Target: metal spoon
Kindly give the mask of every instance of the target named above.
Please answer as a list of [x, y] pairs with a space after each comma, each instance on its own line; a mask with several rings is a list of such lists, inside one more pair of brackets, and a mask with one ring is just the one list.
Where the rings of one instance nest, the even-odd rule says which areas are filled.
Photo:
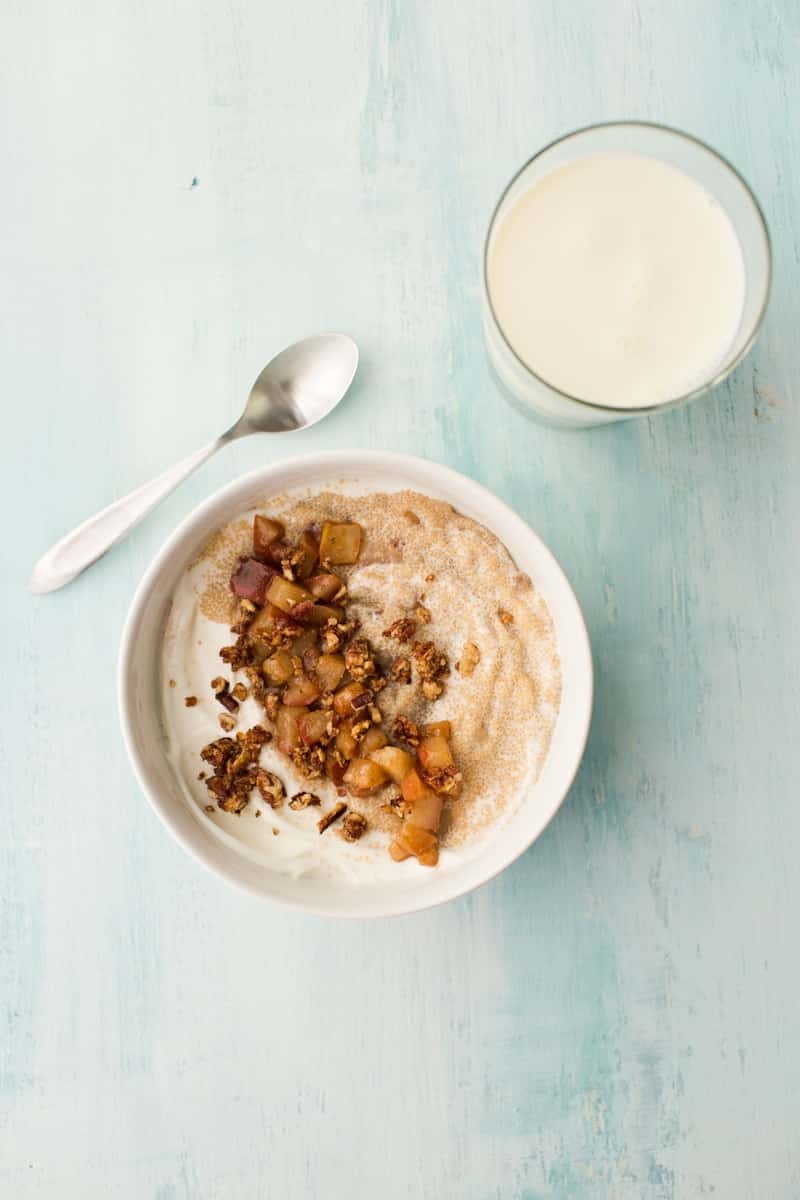
[[37, 562], [27, 585], [32, 593], [45, 593], [58, 589], [76, 577], [124, 537], [167, 495], [183, 480], [224, 445], [254, 433], [279, 433], [293, 431], [313, 425], [329, 413], [345, 395], [356, 372], [359, 356], [358, 348], [352, 339], [342, 333], [310, 337], [292, 345], [273, 358], [261, 372], [252, 387], [243, 414], [235, 424], [212, 443], [90, 518], [58, 542]]

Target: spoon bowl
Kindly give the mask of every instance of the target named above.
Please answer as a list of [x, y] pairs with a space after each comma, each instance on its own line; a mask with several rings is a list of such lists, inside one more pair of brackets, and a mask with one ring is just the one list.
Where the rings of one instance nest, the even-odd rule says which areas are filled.
[[57, 542], [37, 563], [28, 582], [28, 589], [35, 594], [47, 593], [64, 586], [96, 561], [124, 537], [174, 488], [224, 445], [255, 433], [280, 433], [296, 431], [317, 423], [333, 409], [348, 391], [358, 365], [359, 353], [354, 341], [343, 333], [313, 336], [291, 345], [273, 358], [261, 372], [252, 387], [243, 414], [234, 425], [213, 442], [95, 515]]
[[359, 358], [358, 348], [352, 339], [343, 334], [325, 334], [308, 338], [287, 348], [274, 357], [260, 373], [252, 386], [243, 416], [234, 428], [247, 424], [247, 433], [260, 432], [275, 433], [290, 432], [316, 424], [332, 410], [348, 390], [357, 369]]

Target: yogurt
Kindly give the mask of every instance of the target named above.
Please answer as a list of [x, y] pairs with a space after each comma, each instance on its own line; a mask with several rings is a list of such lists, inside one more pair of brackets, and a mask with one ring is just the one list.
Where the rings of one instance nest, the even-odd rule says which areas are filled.
[[745, 299], [745, 269], [741, 247], [729, 215], [703, 186], [681, 170], [655, 158], [637, 154], [592, 154], [552, 170], [520, 195], [498, 225], [487, 251], [487, 285], [496, 320], [512, 349], [531, 371], [555, 388], [577, 398], [620, 409], [654, 405], [676, 399], [713, 378], [737, 335]]

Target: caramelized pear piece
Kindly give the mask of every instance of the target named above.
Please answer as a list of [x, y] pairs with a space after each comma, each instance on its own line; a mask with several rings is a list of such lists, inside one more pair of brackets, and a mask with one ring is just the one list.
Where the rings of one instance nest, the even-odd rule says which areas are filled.
[[306, 618], [308, 624], [315, 627], [321, 627], [327, 624], [328, 620], [333, 619], [340, 623], [344, 617], [344, 610], [338, 606], [331, 606], [320, 604], [314, 604]]
[[414, 763], [410, 754], [403, 750], [392, 746], [387, 746], [374, 750], [370, 754], [370, 758], [385, 770], [394, 782], [401, 785], [406, 776], [414, 769]]
[[405, 819], [404, 824], [412, 824], [433, 831], [438, 830], [442, 807], [442, 797], [436, 793], [422, 780], [417, 771], [413, 769], [404, 779], [401, 786], [401, 790], [404, 800], [412, 806], [412, 811]]
[[389, 780], [387, 775], [378, 764], [368, 759], [360, 758], [354, 758], [348, 767], [344, 777], [344, 783], [351, 795], [361, 798], [368, 796]]
[[322, 710], [316, 710], [303, 715], [298, 722], [298, 730], [300, 738], [304, 745], [309, 746], [316, 745], [327, 736], [331, 719], [329, 712]]
[[449, 744], [445, 738], [438, 735], [423, 738], [417, 750], [417, 754], [420, 762], [425, 770], [431, 773], [453, 765], [453, 759]]
[[263, 557], [267, 556], [269, 546], [284, 537], [285, 529], [282, 523], [257, 513], [253, 521], [253, 544], [255, 556]]
[[294, 669], [290, 655], [285, 650], [278, 650], [267, 658], [262, 665], [262, 672], [269, 682], [274, 685], [280, 685], [288, 683], [294, 675]]
[[439, 854], [438, 845], [418, 855], [418, 860], [421, 866], [434, 867], [438, 864]]
[[358, 741], [353, 735], [350, 722], [346, 722], [338, 731], [336, 739], [336, 748], [345, 759], [352, 759], [356, 754], [358, 747]]
[[284, 706], [293, 707], [308, 706], [316, 701], [322, 693], [318, 683], [303, 674], [297, 674], [292, 680], [287, 687], [283, 697]]
[[449, 741], [451, 738], [451, 722], [447, 720], [443, 720], [421, 725], [421, 731], [423, 738], [438, 736], [442, 737]]
[[418, 857], [437, 849], [438, 841], [435, 833], [417, 826], [410, 825], [406, 820], [398, 833], [395, 840], [403, 849]]
[[289, 614], [294, 607], [303, 601], [311, 599], [310, 594], [301, 586], [285, 579], [281, 576], [274, 575], [266, 593], [266, 597], [269, 602], [284, 613]]
[[316, 663], [316, 671], [317, 677], [324, 691], [335, 691], [340, 684], [345, 672], [345, 664], [343, 656], [336, 654], [322, 654]]
[[322, 529], [319, 551], [321, 560], [335, 565], [340, 564], [344, 565], [355, 563], [358, 559], [360, 551], [362, 532], [361, 527], [355, 523], [344, 523], [324, 522]]
[[335, 753], [330, 752], [326, 755], [325, 766], [327, 774], [336, 787], [342, 786], [347, 768], [347, 764], [340, 762]]
[[276, 719], [276, 740], [279, 751], [289, 756], [300, 742], [300, 738], [298, 725], [301, 717], [307, 713], [307, 709], [280, 707]]
[[315, 631], [310, 629], [303, 632], [292, 644], [290, 654], [295, 657], [302, 658], [308, 649], [317, 645], [317, 635]]
[[316, 600], [325, 601], [331, 600], [340, 590], [343, 585], [343, 580], [337, 575], [332, 573], [313, 575], [305, 582], [309, 591]]
[[411, 857], [410, 852], [403, 848], [397, 841], [393, 841], [390, 845], [389, 849], [389, 853], [392, 859], [397, 862], [403, 861]]
[[372, 726], [367, 731], [361, 740], [360, 747], [360, 752], [362, 756], [371, 756], [371, 753], [386, 746], [388, 740], [384, 732], [376, 726]]
[[230, 587], [234, 594], [255, 604], [264, 605], [269, 588], [276, 575], [275, 569], [253, 557], [247, 557], [240, 560], [237, 568], [230, 579]]
[[371, 698], [371, 693], [359, 682], [351, 682], [338, 690], [334, 697], [334, 709], [338, 715], [344, 717], [367, 707]]
[[319, 545], [313, 534], [309, 531], [304, 531], [301, 535], [296, 548], [302, 555], [301, 559], [293, 568], [297, 578], [305, 580], [312, 574], [317, 563], [319, 551]]

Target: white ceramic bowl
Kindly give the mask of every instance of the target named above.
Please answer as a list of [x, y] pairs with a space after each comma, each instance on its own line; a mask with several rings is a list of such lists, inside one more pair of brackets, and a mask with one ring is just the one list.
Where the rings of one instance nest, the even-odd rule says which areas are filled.
[[[311, 455], [253, 471], [217, 492], [185, 519], [155, 558], [136, 591], [122, 637], [119, 665], [119, 702], [123, 735], [139, 782], [157, 814], [180, 844], [206, 867], [249, 892], [311, 912], [331, 916], [383, 916], [419, 910], [458, 897], [488, 881], [525, 851], [552, 819], [570, 787], [583, 754], [591, 717], [593, 678], [589, 640], [579, 605], [563, 572], [545, 545], [511, 509], [477, 483], [451, 470], [422, 459], [369, 451], [345, 451]], [[446, 871], [426, 870], [396, 883], [351, 885], [279, 874], [249, 860], [214, 837], [190, 810], [165, 752], [159, 691], [160, 643], [171, 596], [179, 577], [215, 531], [240, 512], [263, 501], [265, 497], [302, 486], [321, 490], [351, 479], [378, 491], [411, 488], [445, 501], [464, 514], [484, 524], [501, 539], [521, 570], [528, 574], [548, 604], [556, 626], [562, 667], [562, 701], [548, 756], [536, 782], [511, 817], [498, 826], [475, 857]]]

